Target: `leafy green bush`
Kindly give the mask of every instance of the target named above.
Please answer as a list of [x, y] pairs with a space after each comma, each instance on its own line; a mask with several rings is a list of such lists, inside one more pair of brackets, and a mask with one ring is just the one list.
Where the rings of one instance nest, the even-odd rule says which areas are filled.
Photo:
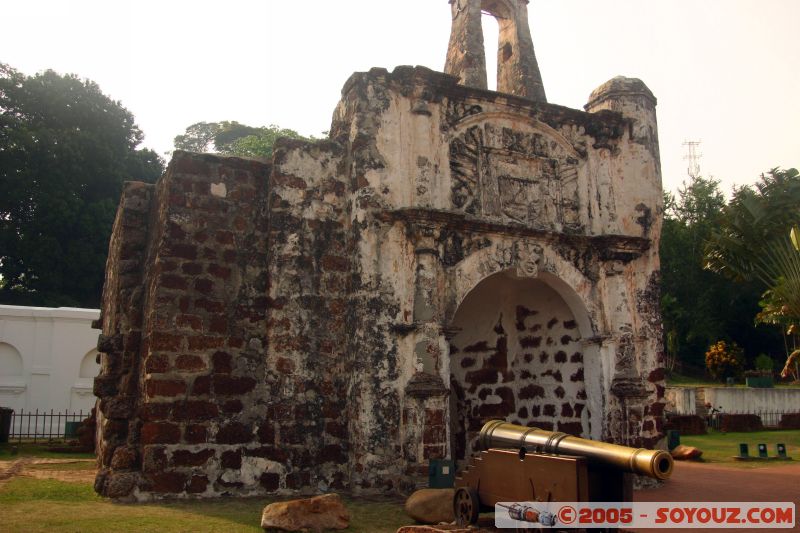
[[754, 362], [756, 370], [760, 371], [764, 373], [771, 373], [774, 368], [774, 361], [771, 357], [767, 355], [762, 353], [757, 356]]

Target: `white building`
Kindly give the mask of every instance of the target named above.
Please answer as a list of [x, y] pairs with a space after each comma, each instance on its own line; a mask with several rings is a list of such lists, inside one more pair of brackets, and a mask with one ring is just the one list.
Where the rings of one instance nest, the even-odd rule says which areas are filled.
[[61, 412], [88, 412], [94, 406], [95, 398], [92, 391], [93, 381], [99, 370], [99, 366], [96, 362], [98, 331], [91, 328], [91, 322], [99, 318], [100, 310], [69, 308], [44, 308], [0, 305], [0, 407], [8, 407], [18, 412], [22, 409]]

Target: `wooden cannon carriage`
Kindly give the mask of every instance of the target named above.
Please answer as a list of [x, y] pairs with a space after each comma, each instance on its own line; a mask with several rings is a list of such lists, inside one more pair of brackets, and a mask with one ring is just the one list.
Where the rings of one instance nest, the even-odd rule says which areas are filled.
[[471, 458], [468, 466], [456, 479], [453, 505], [456, 519], [460, 525], [476, 523], [480, 511], [493, 511], [497, 502], [555, 502], [632, 501], [632, 472], [661, 480], [670, 477], [673, 467], [673, 459], [667, 451], [639, 449], [570, 436], [564, 433], [548, 431], [511, 424], [500, 420], [494, 420], [485, 424], [480, 432], [479, 443], [483, 451]]

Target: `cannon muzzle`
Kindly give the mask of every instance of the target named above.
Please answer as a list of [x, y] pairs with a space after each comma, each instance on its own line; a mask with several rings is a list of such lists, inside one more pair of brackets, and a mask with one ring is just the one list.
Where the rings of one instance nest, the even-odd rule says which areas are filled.
[[667, 451], [640, 449], [575, 437], [559, 432], [554, 432], [511, 424], [501, 420], [493, 420], [486, 423], [481, 430], [479, 441], [483, 449], [498, 448], [522, 449], [543, 453], [584, 456], [590, 461], [614, 467], [626, 471], [662, 480], [669, 478], [673, 468], [673, 458]]

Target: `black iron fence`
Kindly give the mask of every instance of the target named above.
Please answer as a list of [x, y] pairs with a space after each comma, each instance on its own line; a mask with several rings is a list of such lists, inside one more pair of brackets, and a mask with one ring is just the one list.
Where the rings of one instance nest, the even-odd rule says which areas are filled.
[[39, 441], [45, 441], [64, 440], [77, 438], [77, 430], [83, 420], [89, 416], [90, 412], [79, 411], [75, 412], [66, 411], [62, 412], [33, 410], [26, 411], [22, 409], [10, 413], [9, 442], [26, 440]]
[[[755, 414], [760, 418], [762, 423], [764, 427], [771, 428], [777, 428], [781, 426], [781, 423], [785, 416], [791, 413], [773, 412], [756, 412], [754, 413], [741, 413], [744, 414]], [[734, 414], [739, 414], [737, 413], [731, 413]]]
[[762, 426], [767, 429], [800, 429], [800, 410], [787, 412], [775, 411], [762, 411], [754, 410], [746, 412], [742, 411], [734, 411], [714, 410], [706, 417], [709, 427], [719, 430], [724, 429], [727, 424], [724, 421], [725, 417], [733, 418], [756, 417], [760, 420]]

